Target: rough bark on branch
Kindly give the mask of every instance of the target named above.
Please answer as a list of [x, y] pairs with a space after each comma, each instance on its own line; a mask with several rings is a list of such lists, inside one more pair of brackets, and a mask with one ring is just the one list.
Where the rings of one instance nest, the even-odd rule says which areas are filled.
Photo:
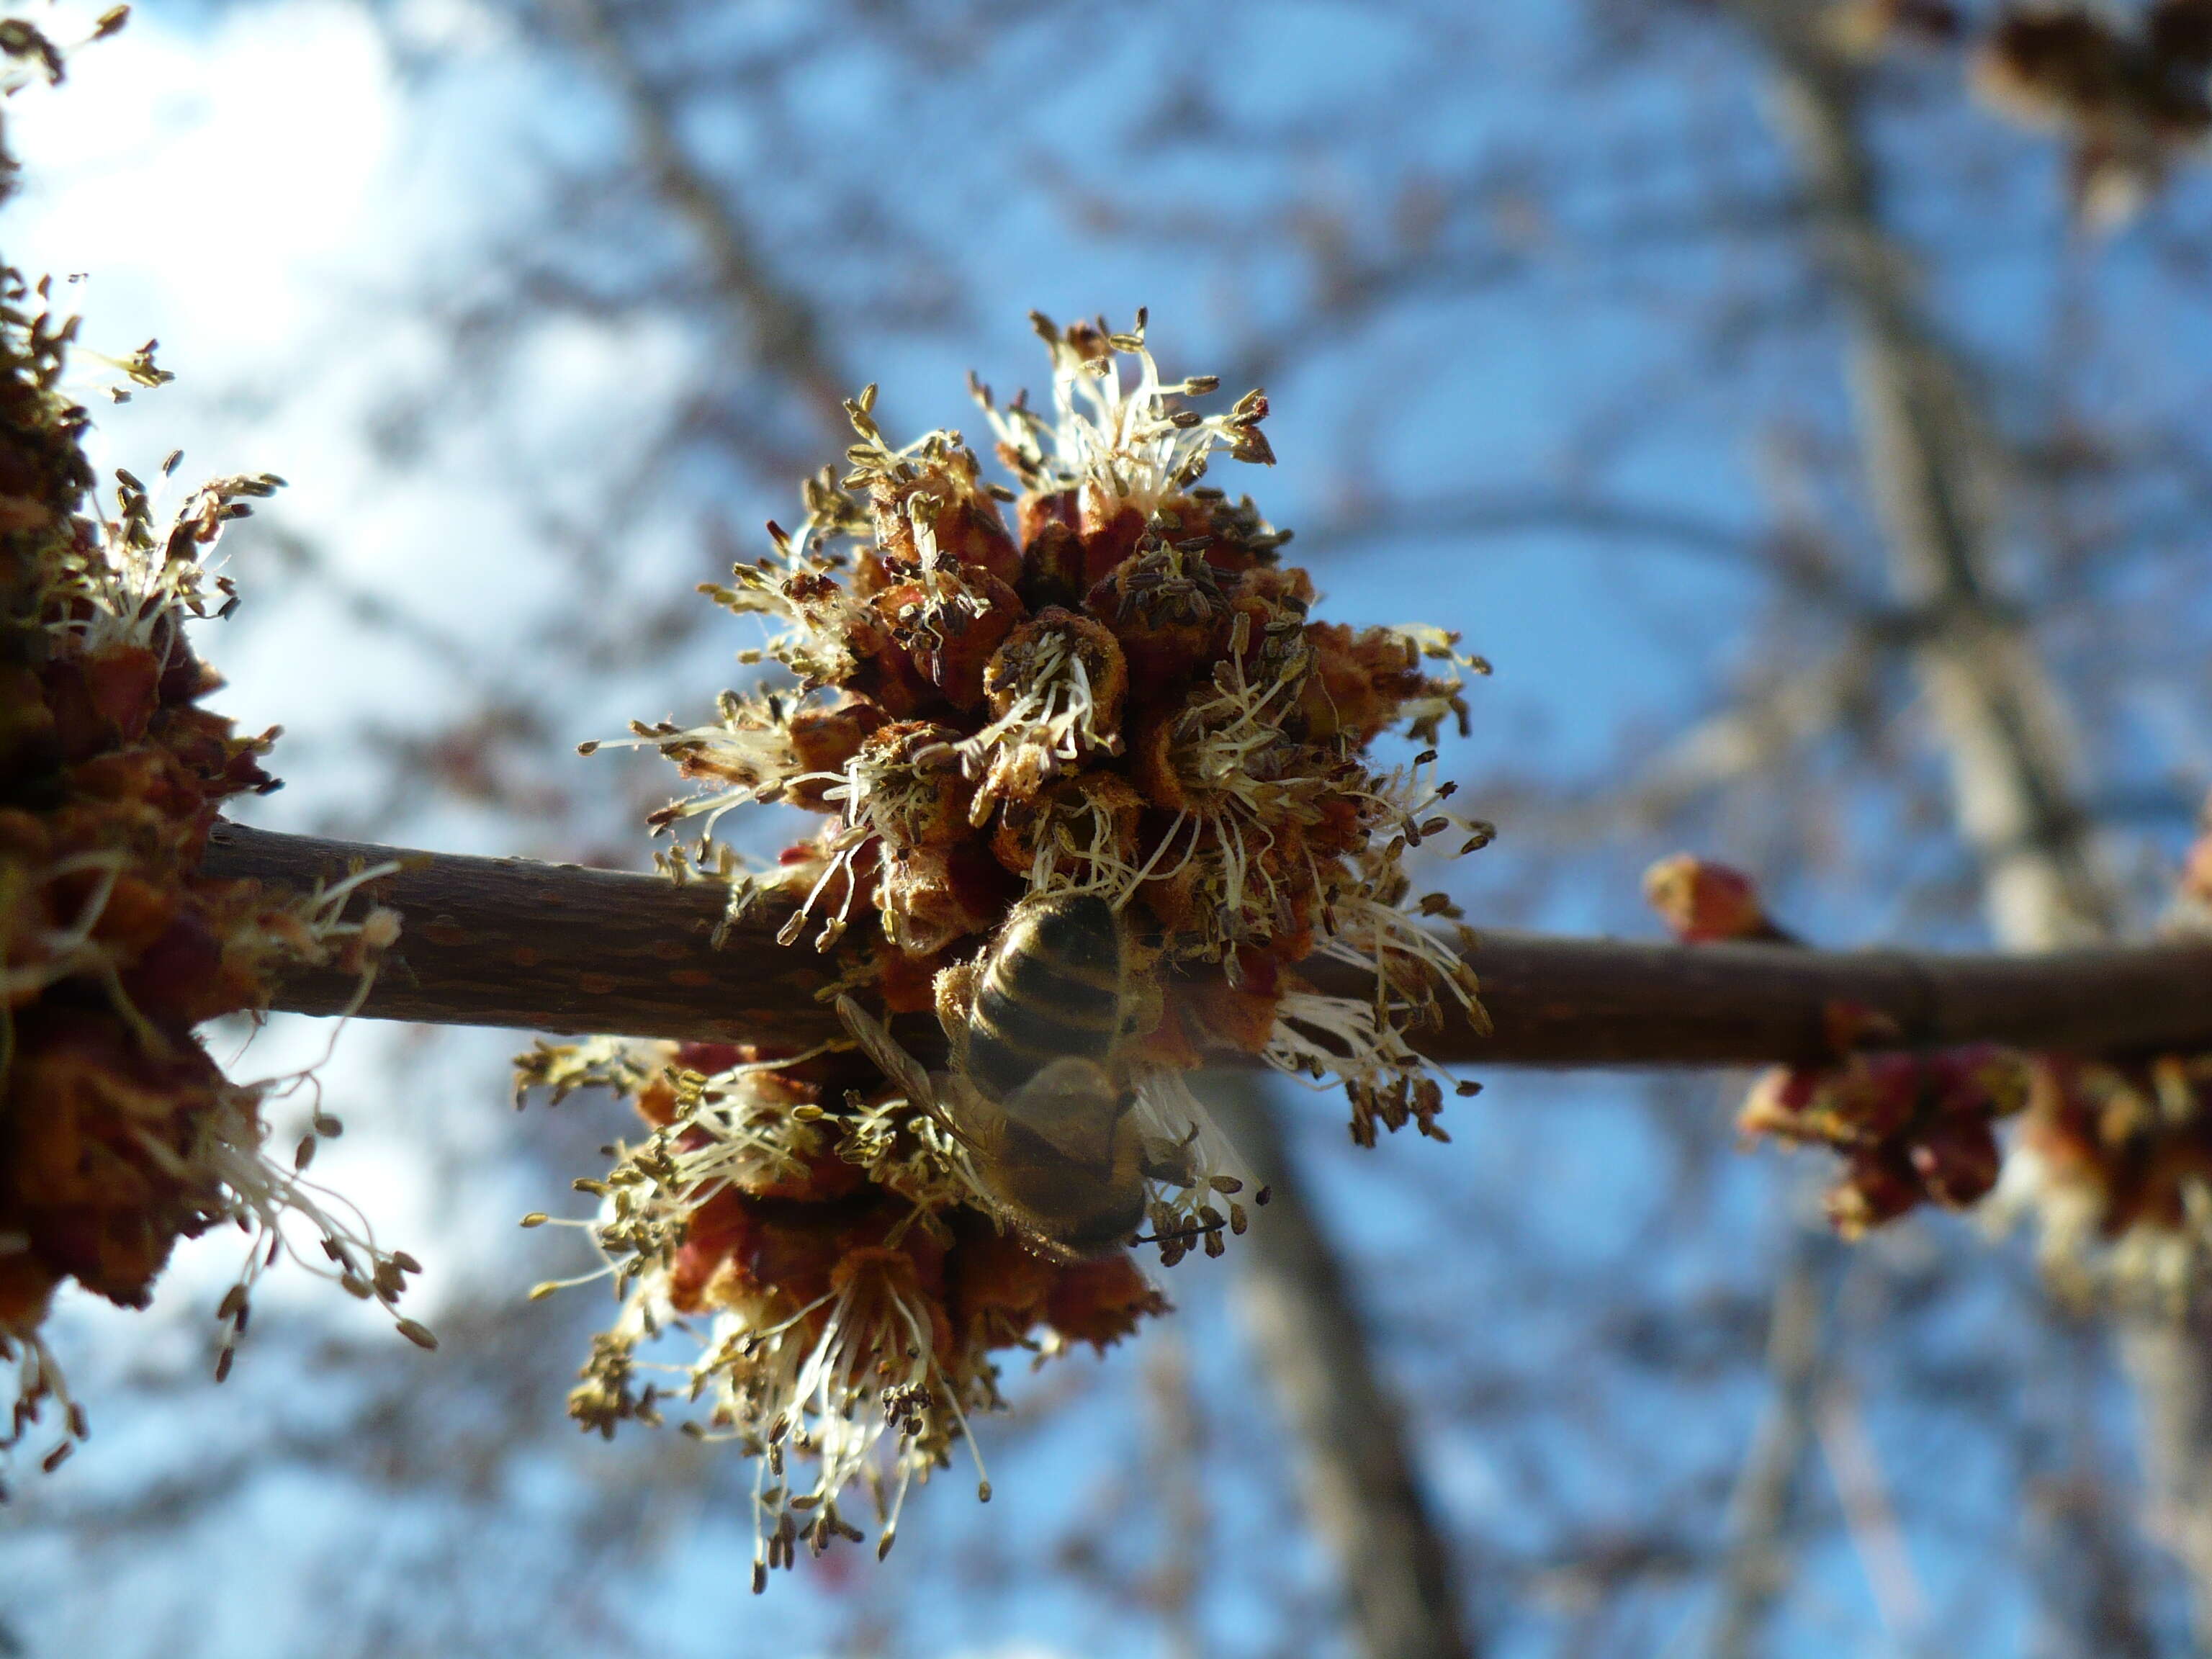
[[[1759, 1063], [1825, 1058], [1828, 1014], [1837, 1003], [1857, 1004], [1893, 1021], [1902, 1047], [1989, 1041], [2048, 1051], [2105, 1054], [2212, 1048], [2212, 943], [2087, 947], [2035, 956], [1820, 951], [1759, 945], [1681, 945], [1484, 932], [1470, 952], [1496, 1031], [1484, 1036], [1456, 1017], [1422, 1036], [1424, 1050], [1444, 1063], [1566, 1066]], [[432, 854], [283, 835], [222, 823], [212, 834], [204, 868], [212, 876], [254, 878], [303, 890], [359, 868], [398, 860], [402, 871], [368, 885], [377, 900], [403, 913], [402, 940], [359, 1011], [365, 1018], [707, 1040], [776, 1036], [811, 1042], [835, 1032], [835, 1018], [819, 996], [839, 967], [804, 944], [779, 947], [775, 936], [789, 911], [766, 899], [734, 926], [719, 951], [710, 940], [727, 903], [722, 884], [533, 862]], [[360, 988], [349, 975], [306, 969], [283, 981], [271, 1006], [280, 1010], [330, 1015], [350, 1006]], [[1358, 994], [1369, 981], [1340, 963], [1315, 962], [1307, 970], [1327, 990]]]

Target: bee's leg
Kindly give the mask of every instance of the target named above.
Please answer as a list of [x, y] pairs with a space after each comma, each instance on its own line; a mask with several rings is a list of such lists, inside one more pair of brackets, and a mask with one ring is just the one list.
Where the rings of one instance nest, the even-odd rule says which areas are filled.
[[1128, 986], [1119, 1035], [1121, 1041], [1127, 1042], [1150, 1035], [1160, 1027], [1164, 1010], [1164, 998], [1157, 983], [1147, 981], [1134, 981]]
[[1144, 1173], [1148, 1179], [1188, 1188], [1198, 1180], [1191, 1152], [1201, 1133], [1200, 1126], [1194, 1121], [1180, 1138], [1173, 1140], [1147, 1136], [1143, 1146]]
[[1179, 1145], [1149, 1139], [1143, 1146], [1139, 1167], [1146, 1179], [1188, 1188], [1195, 1179], [1187, 1152], [1188, 1142]]
[[1225, 1230], [1225, 1222], [1208, 1224], [1195, 1224], [1175, 1230], [1133, 1236], [1128, 1242], [1133, 1245], [1178, 1243], [1218, 1235]]
[[935, 1012], [950, 1048], [951, 1067], [957, 1074], [967, 1075], [969, 1029], [981, 969], [978, 962], [957, 963], [939, 971], [933, 981]]

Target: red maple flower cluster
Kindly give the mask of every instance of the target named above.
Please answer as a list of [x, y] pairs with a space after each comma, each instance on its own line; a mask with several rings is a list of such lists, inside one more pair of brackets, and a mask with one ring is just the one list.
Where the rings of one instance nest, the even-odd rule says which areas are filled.
[[[0, 271], [0, 1357], [13, 1362], [16, 1387], [11, 1441], [55, 1401], [74, 1436], [85, 1426], [40, 1331], [57, 1290], [69, 1281], [126, 1307], [143, 1306], [177, 1240], [232, 1222], [258, 1235], [246, 1276], [225, 1304], [224, 1368], [247, 1315], [246, 1284], [281, 1249], [281, 1215], [303, 1212], [316, 1230], [332, 1276], [390, 1308], [412, 1259], [384, 1253], [319, 1206], [297, 1172], [263, 1156], [264, 1086], [228, 1079], [193, 1033], [203, 1021], [265, 1006], [274, 965], [302, 960], [364, 973], [396, 928], [389, 912], [342, 917], [351, 884], [296, 897], [198, 873], [206, 838], [222, 802], [275, 786], [259, 764], [276, 733], [245, 736], [200, 702], [222, 682], [191, 650], [184, 625], [229, 599], [228, 582], [208, 577], [202, 559], [222, 529], [281, 483], [270, 476], [224, 478], [190, 493], [164, 529], [156, 529], [149, 491], [128, 472], [118, 472], [112, 518], [100, 513], [83, 446], [88, 415], [61, 387], [74, 328], [46, 310], [48, 289]], [[125, 368], [144, 384], [165, 379], [143, 352]], [[401, 1328], [426, 1344], [429, 1334], [404, 1319]], [[316, 1136], [291, 1161], [302, 1168]]]
[[[1995, 1124], [2021, 1109], [2027, 1098], [2029, 1068], [2024, 1057], [1987, 1044], [1932, 1050], [1879, 1049], [1881, 1041], [1896, 1034], [1869, 1012], [1842, 1006], [1830, 1011], [1829, 1036], [1838, 1058], [1829, 1063], [1772, 1068], [1755, 1080], [1737, 1115], [1737, 1125], [1747, 1136], [1830, 1147], [1844, 1159], [1843, 1170], [1826, 1194], [1826, 1210], [1838, 1231], [1852, 1238], [1927, 1203], [1960, 1211], [1978, 1204], [1996, 1187], [2002, 1163]], [[1767, 915], [1752, 879], [1729, 866], [1684, 854], [1656, 865], [1645, 878], [1646, 895], [1678, 937], [1689, 943], [1736, 939], [1793, 942]]]
[[[1253, 504], [1201, 483], [1212, 454], [1268, 464], [1261, 393], [1204, 414], [1213, 380], [1161, 380], [1138, 322], [1131, 331], [1036, 321], [1054, 364], [1051, 413], [975, 388], [1015, 487], [985, 483], [979, 457], [951, 431], [895, 448], [876, 424], [873, 387], [852, 402], [848, 467], [810, 482], [803, 521], [711, 595], [774, 626], [765, 648], [798, 685], [723, 699], [712, 724], [634, 727], [699, 787], [656, 816], [679, 840], [663, 867], [732, 879], [736, 904], [787, 907], [783, 939], [828, 952], [860, 1045], [802, 1053], [584, 1043], [527, 1056], [526, 1083], [611, 1085], [636, 1102], [652, 1131], [593, 1191], [602, 1208], [587, 1227], [625, 1298], [571, 1403], [586, 1427], [658, 1415], [664, 1395], [638, 1382], [640, 1344], [676, 1318], [710, 1321], [684, 1390], [709, 1405], [699, 1427], [762, 1460], [756, 1575], [857, 1529], [837, 1499], [856, 1480], [870, 1490], [886, 1544], [908, 1482], [947, 1461], [971, 1413], [996, 1404], [995, 1352], [1110, 1341], [1165, 1306], [1122, 1249], [1121, 1191], [1167, 1262], [1243, 1231], [1253, 1191], [1183, 1078], [1211, 1053], [1242, 1053], [1348, 1091], [1356, 1139], [1413, 1121], [1433, 1134], [1446, 1088], [1407, 1041], [1446, 998], [1479, 1016], [1472, 977], [1419, 918], [1453, 912], [1439, 896], [1408, 907], [1407, 854], [1438, 839], [1464, 851], [1489, 834], [1448, 811], [1431, 747], [1444, 719], [1464, 717], [1452, 637], [1431, 628], [1356, 629], [1313, 619], [1316, 590]], [[1111, 931], [1092, 965], [1051, 964], [1114, 1000], [1111, 1053], [1079, 1066], [1048, 1139], [1005, 1128], [999, 1102], [959, 1057], [977, 986], [1022, 917], [1059, 904]], [[759, 801], [793, 805], [827, 820], [770, 870], [747, 872], [711, 833], [723, 813]], [[954, 1056], [934, 1074], [895, 1048], [884, 1022], [934, 1010]], [[1316, 954], [1356, 962], [1373, 982], [1365, 996], [1327, 995], [1297, 972]], [[1424, 746], [1409, 765], [1376, 768], [1369, 745], [1395, 726]], [[1104, 1214], [1103, 1234], [1054, 1224], [1054, 1203]], [[1017, 1012], [1042, 1044], [1062, 1012]], [[1097, 1162], [1076, 1163], [1067, 1143], [1096, 1139]]]

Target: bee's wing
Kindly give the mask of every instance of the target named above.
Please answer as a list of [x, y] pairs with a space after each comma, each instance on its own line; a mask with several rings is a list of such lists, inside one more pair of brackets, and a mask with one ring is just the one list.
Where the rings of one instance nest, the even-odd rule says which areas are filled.
[[841, 994], [835, 1004], [840, 1018], [861, 1049], [907, 1097], [909, 1103], [918, 1108], [935, 1111], [936, 1097], [927, 1072], [900, 1046], [884, 1026], [848, 996]]
[[928, 1073], [890, 1034], [884, 1027], [848, 996], [840, 995], [836, 1005], [841, 1018], [859, 1046], [901, 1091], [912, 1107], [927, 1114], [951, 1138], [971, 1149], [977, 1146], [976, 1137], [945, 1107]]
[[1088, 1167], [1102, 1168], [1112, 1164], [1115, 1129], [1127, 1109], [1127, 1099], [1106, 1071], [1094, 1062], [1079, 1057], [1064, 1056], [1051, 1061], [999, 1103], [1006, 1118], [1038, 1136], [1068, 1158]]

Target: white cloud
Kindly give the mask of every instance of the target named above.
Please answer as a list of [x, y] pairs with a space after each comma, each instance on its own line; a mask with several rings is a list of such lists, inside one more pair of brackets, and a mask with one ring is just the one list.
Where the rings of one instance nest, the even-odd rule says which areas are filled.
[[221, 13], [206, 33], [186, 33], [142, 11], [119, 36], [77, 53], [64, 88], [21, 94], [11, 103], [11, 137], [26, 169], [23, 198], [11, 208], [10, 257], [30, 267], [98, 273], [87, 302], [95, 337], [131, 346], [151, 332], [191, 342], [193, 353], [227, 362], [285, 362], [293, 343], [337, 296], [318, 300], [317, 273], [325, 291], [356, 279], [375, 245], [364, 236], [363, 203], [386, 177], [401, 114], [388, 54], [373, 23], [358, 10], [330, 3]]

